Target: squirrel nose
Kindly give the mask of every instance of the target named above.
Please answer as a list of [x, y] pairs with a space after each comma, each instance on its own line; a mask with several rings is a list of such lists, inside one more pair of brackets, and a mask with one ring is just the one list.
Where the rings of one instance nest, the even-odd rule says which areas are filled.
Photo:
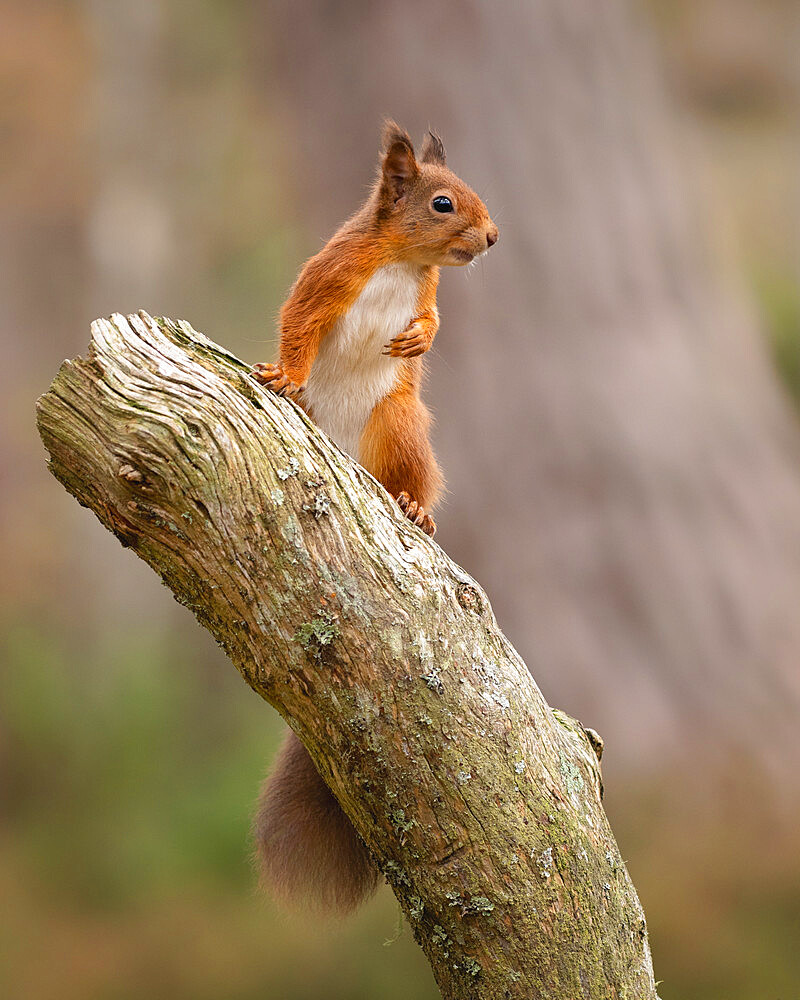
[[488, 231], [486, 235], [486, 239], [488, 247], [492, 247], [497, 241], [499, 235], [499, 231], [495, 225], [491, 230]]

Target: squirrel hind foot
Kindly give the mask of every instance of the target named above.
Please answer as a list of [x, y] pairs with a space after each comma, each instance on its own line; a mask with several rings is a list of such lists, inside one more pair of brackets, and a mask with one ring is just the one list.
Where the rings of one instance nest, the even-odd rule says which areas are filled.
[[379, 874], [366, 847], [316, 769], [304, 746], [293, 733], [289, 732], [280, 750], [274, 767], [263, 786], [253, 826], [254, 853], [262, 887], [287, 905], [309, 905], [317, 911], [343, 915], [352, 912], [374, 892], [378, 884]]
[[396, 496], [396, 501], [407, 518], [423, 530], [423, 532], [432, 537], [436, 534], [436, 525], [431, 515], [427, 513], [423, 507], [413, 500], [408, 492], [403, 491]]

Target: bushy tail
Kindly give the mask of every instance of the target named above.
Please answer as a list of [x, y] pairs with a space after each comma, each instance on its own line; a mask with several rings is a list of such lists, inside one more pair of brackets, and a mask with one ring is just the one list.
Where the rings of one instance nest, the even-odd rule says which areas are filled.
[[365, 846], [335, 798], [317, 771], [305, 748], [293, 732], [289, 731], [278, 753], [276, 761], [262, 788], [253, 827], [256, 854], [262, 885], [273, 895], [288, 903], [308, 902], [318, 909], [343, 913], [351, 912], [374, 891], [378, 880], [378, 873]]

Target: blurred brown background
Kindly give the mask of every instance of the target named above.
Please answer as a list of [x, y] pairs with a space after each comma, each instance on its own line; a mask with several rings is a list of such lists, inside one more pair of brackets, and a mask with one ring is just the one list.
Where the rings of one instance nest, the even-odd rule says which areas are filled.
[[441, 544], [486, 587], [499, 618], [551, 702], [604, 734], [607, 808], [647, 913], [663, 1000], [743, 1000], [797, 997], [800, 974], [800, 469], [800, 170], [800, 16], [793, 0], [481, 3], [177, 0], [18, 2], [0, 8], [0, 328], [3, 338], [0, 671], [0, 994], [16, 998], [314, 998], [435, 997], [433, 982], [387, 890], [345, 926], [283, 915], [255, 893], [246, 848], [249, 808], [280, 731], [277, 716], [245, 686], [196, 622], [47, 475], [32, 408], [63, 359], [84, 351], [92, 317], [139, 308], [186, 319], [251, 362], [274, 356], [274, 316], [301, 263], [359, 203], [372, 176], [381, 116], [391, 114], [420, 139], [429, 123], [443, 134], [451, 165], [483, 195], [502, 232], [499, 245], [477, 269], [443, 274], [440, 330], [427, 390], [451, 495], [438, 518]]

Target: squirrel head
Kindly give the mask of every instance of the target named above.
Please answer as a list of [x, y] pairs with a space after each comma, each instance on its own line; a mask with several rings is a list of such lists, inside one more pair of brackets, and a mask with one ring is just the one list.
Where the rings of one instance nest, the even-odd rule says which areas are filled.
[[378, 218], [386, 236], [402, 258], [422, 265], [463, 266], [485, 252], [497, 241], [498, 231], [481, 199], [447, 167], [445, 149], [439, 136], [430, 131], [426, 137], [418, 160], [408, 134], [392, 121], [386, 121], [383, 131], [383, 145], [375, 193], [378, 205]]

